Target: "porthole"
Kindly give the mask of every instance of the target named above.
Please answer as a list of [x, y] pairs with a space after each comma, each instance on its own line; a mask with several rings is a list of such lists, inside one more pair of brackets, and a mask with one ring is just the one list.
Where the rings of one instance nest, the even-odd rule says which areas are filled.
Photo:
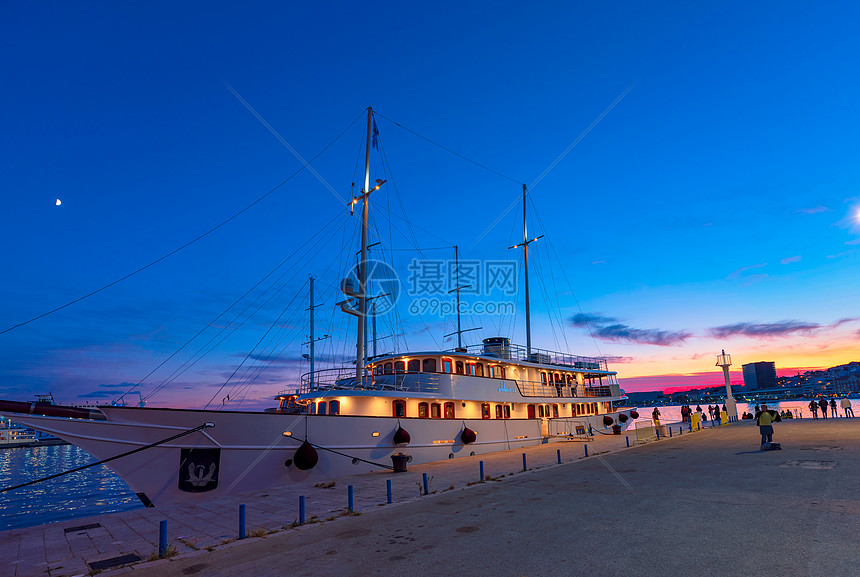
[[471, 453], [470, 451], [470, 456], [475, 456], [475, 452], [473, 450]]
[[448, 459], [452, 459], [454, 458], [454, 454], [453, 453], [449, 453]]

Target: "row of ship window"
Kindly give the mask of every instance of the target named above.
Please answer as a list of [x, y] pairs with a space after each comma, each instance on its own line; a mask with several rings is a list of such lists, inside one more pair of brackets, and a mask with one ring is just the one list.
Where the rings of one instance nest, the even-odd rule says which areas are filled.
[[[419, 402], [418, 407], [418, 418], [436, 418], [455, 419], [455, 402], [437, 403]], [[527, 418], [560, 417], [559, 404], [536, 405], [530, 403], [527, 407]], [[340, 402], [336, 400], [309, 403], [308, 414], [331, 415], [340, 415]], [[481, 403], [481, 418], [486, 419], [491, 419], [493, 413], [496, 419], [511, 419], [511, 407], [507, 405], [495, 404], [491, 414], [491, 403]], [[598, 408], [596, 403], [571, 403], [571, 416], [576, 416], [590, 414], [597, 414]], [[406, 418], [406, 401], [396, 399], [393, 403], [393, 417], [400, 418]]]
[[[410, 373], [437, 373], [437, 359], [433, 358], [426, 359], [412, 359], [407, 362], [403, 361], [387, 362], [373, 367], [373, 374], [378, 375]], [[442, 373], [453, 373], [485, 377], [484, 364], [479, 362], [454, 361], [448, 358], [443, 358], [441, 363], [442, 367]], [[505, 367], [497, 365], [487, 364], [487, 376], [491, 378], [506, 379]]]

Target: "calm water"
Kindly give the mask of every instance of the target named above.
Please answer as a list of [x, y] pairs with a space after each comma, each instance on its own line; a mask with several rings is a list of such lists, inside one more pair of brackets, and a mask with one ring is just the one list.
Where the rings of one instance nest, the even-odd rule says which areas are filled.
[[[51, 522], [112, 512], [143, 508], [141, 502], [125, 483], [103, 464], [88, 469], [13, 491], [0, 493], [0, 530], [32, 526]], [[95, 462], [94, 458], [82, 450], [72, 445], [58, 445], [41, 447], [0, 449], [0, 488], [5, 488]]]
[[[32, 526], [57, 521], [142, 508], [140, 501], [125, 483], [103, 464], [82, 471], [13, 491], [0, 494], [0, 530]], [[0, 450], [0, 489], [72, 469], [96, 461], [89, 454], [71, 445]], [[779, 410], [789, 410], [806, 418], [811, 418], [807, 400], [770, 402], [767, 407]], [[680, 406], [659, 406], [663, 423], [680, 421]], [[737, 403], [738, 413], [753, 412], [754, 404]], [[642, 418], [650, 418], [652, 408], [644, 407], [639, 410]], [[856, 415], [860, 416], [860, 400], [853, 399], [851, 403]], [[707, 412], [707, 404], [702, 404], [703, 411]]]

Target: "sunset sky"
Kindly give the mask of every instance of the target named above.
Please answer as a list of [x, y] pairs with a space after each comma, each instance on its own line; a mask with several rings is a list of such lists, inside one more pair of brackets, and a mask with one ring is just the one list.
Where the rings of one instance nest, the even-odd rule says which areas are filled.
[[[337, 309], [339, 281], [356, 261], [358, 219], [344, 206], [363, 185], [365, 109], [372, 105], [379, 134], [370, 178], [388, 180], [371, 198], [373, 257], [386, 261], [398, 279], [396, 308], [379, 317], [380, 351], [452, 348], [455, 316], [423, 309], [417, 268], [453, 260], [455, 244], [465, 263], [512, 263], [519, 280], [515, 292], [483, 285], [463, 298], [472, 312], [462, 318], [467, 345], [497, 335], [525, 343], [521, 250], [507, 248], [522, 240], [522, 184], [530, 185], [529, 236], [546, 235], [531, 246], [532, 336], [534, 347], [607, 357], [626, 391], [722, 383], [715, 356], [723, 349], [732, 355], [738, 384], [742, 363], [774, 360], [781, 375], [860, 360], [860, 130], [857, 3], [745, 2], [632, 2], [317, 3], [6, 3], [0, 6], [3, 129], [0, 228], [0, 397], [25, 400], [50, 391], [60, 402], [108, 401], [137, 384], [151, 405], [263, 407], [307, 371], [308, 274], [317, 276], [315, 320], [320, 369], [354, 354], [355, 321]], [[507, 303], [516, 314], [473, 312]]]

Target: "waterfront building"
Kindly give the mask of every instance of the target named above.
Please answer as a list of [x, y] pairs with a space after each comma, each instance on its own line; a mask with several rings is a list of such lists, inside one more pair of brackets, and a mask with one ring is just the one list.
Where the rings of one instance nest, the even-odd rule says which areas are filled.
[[777, 380], [774, 362], [766, 361], [750, 363], [742, 365], [745, 390], [771, 389], [777, 387]]

